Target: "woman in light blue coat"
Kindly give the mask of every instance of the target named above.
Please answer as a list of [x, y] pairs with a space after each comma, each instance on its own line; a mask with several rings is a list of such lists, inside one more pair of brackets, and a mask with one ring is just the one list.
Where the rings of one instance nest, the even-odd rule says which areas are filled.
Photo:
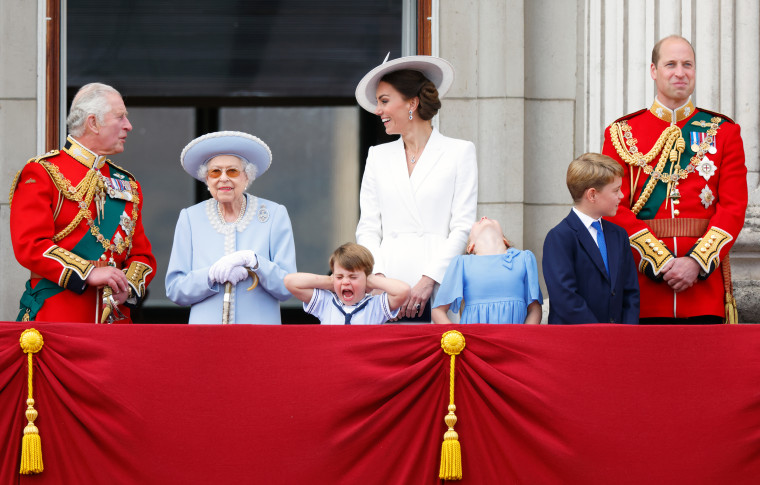
[[240, 132], [225, 131], [204, 135], [190, 142], [182, 151], [181, 162], [185, 171], [195, 178], [206, 183], [213, 198], [180, 211], [166, 278], [167, 297], [178, 305], [191, 306], [189, 324], [247, 323], [252, 324], [281, 324], [279, 302], [292, 297], [282, 282], [286, 274], [296, 272], [295, 250], [291, 223], [285, 206], [246, 193], [246, 188], [271, 165], [272, 156], [268, 146], [255, 136]]

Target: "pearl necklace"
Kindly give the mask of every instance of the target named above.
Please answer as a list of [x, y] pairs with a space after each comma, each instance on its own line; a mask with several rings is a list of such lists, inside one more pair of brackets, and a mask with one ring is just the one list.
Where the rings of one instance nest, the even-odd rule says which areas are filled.
[[240, 222], [244, 215], [246, 210], [247, 202], [247, 198], [244, 194], [240, 211], [236, 220], [230, 223], [225, 220], [221, 205], [217, 200], [217, 210], [219, 217], [223, 224], [236, 224]]

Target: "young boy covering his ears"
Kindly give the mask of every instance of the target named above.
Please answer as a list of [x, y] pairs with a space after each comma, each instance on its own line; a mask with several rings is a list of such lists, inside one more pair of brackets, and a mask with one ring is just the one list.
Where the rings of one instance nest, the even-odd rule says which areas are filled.
[[[353, 243], [346, 243], [335, 250], [330, 258], [329, 263], [332, 275], [320, 275], [308, 273], [293, 273], [286, 276], [284, 282], [288, 290], [297, 298], [303, 302], [305, 312], [318, 317], [322, 325], [381, 324], [397, 316], [401, 305], [409, 296], [410, 286], [402, 281], [371, 274], [374, 264], [373, 256], [366, 247]], [[382, 294], [372, 295], [372, 290], [381, 290]]]

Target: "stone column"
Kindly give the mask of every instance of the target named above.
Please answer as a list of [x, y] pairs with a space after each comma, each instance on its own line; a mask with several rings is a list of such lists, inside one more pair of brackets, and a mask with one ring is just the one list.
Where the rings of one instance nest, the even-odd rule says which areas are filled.
[[574, 143], [577, 135], [574, 117], [580, 80], [577, 75], [577, 56], [579, 47], [578, 26], [578, 7], [575, 2], [559, 0], [532, 0], [525, 3], [525, 135], [524, 182], [525, 226], [526, 241], [524, 247], [534, 252], [538, 261], [539, 273], [542, 274], [543, 242], [548, 231], [568, 215], [573, 202], [566, 185], [566, 172], [568, 164], [580, 153]]
[[0, 77], [0, 185], [3, 194], [0, 200], [0, 276], [0, 321], [15, 320], [18, 312], [19, 299], [23, 291], [23, 286], [30, 273], [21, 267], [15, 259], [10, 241], [8, 196], [11, 183], [16, 173], [30, 157], [38, 152], [37, 114], [38, 46], [38, 1], [11, 0], [0, 3], [0, 63], [3, 67]]
[[524, 2], [519, 0], [441, 0], [439, 4], [439, 55], [453, 63], [457, 73], [453, 87], [443, 102], [443, 108], [440, 115], [440, 130], [445, 135], [472, 141], [477, 147], [479, 174], [479, 196], [478, 213], [499, 220], [508, 236], [520, 247], [524, 244], [525, 236], [523, 220], [524, 204], [524, 127], [523, 123], [525, 107], [524, 78], [524, 29], [523, 14]]

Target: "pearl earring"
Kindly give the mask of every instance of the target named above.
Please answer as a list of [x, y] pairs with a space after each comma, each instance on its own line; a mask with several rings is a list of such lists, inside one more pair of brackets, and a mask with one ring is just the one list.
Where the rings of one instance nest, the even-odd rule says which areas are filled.
[[412, 110], [409, 110], [409, 120], [411, 121], [413, 118], [413, 114]]

